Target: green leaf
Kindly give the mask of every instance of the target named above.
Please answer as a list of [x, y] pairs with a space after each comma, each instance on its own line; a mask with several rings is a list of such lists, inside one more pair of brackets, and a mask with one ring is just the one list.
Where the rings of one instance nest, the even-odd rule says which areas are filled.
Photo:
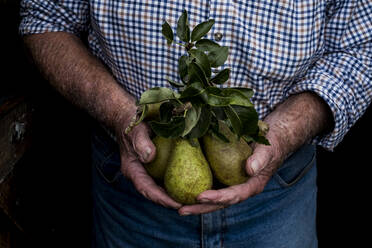
[[171, 99], [175, 99], [175, 97], [174, 93], [171, 89], [163, 87], [154, 87], [142, 93], [139, 103], [139, 105], [147, 104], [151, 103], [155, 103]]
[[201, 112], [201, 108], [202, 107], [193, 105], [191, 109], [187, 110], [185, 118], [185, 127], [184, 131], [182, 135], [183, 137], [185, 136], [195, 127], [199, 120]]
[[192, 57], [196, 59], [196, 63], [201, 67], [205, 74], [208, 78], [211, 76], [211, 67], [209, 62], [208, 57], [204, 52], [198, 49], [192, 49], [188, 51]]
[[242, 126], [243, 124], [238, 115], [231, 106], [229, 106], [224, 108], [226, 114], [232, 126], [234, 133], [238, 135], [239, 137], [242, 136]]
[[216, 90], [218, 88], [212, 87], [208, 87], [204, 93], [203, 91], [202, 97], [205, 103], [209, 104], [208, 105], [216, 107], [227, 106], [229, 105], [232, 99], [230, 97], [220, 96]]
[[232, 87], [231, 89], [239, 90], [242, 94], [243, 94], [249, 99], [253, 96], [254, 92], [252, 89], [243, 87]]
[[236, 105], [248, 107], [253, 107], [253, 105], [250, 100], [244, 93], [237, 89], [229, 88], [222, 88], [223, 96], [225, 96], [231, 98], [230, 105]]
[[248, 143], [255, 142], [260, 144], [269, 145], [270, 145], [270, 142], [265, 138], [267, 137], [257, 134], [259, 135], [243, 135], [242, 138]]
[[199, 120], [195, 126], [190, 132], [188, 135], [188, 137], [193, 138], [199, 138], [205, 135], [209, 128], [211, 121], [212, 114], [210, 110], [207, 106], [203, 106], [201, 110], [201, 112]]
[[253, 135], [257, 132], [258, 128], [257, 121], [258, 123], [258, 115], [254, 108], [253, 107], [233, 106], [228, 106], [223, 108], [230, 122], [234, 132], [236, 134], [240, 137], [244, 135]]
[[223, 97], [216, 95], [206, 93], [202, 95], [205, 102], [211, 106], [218, 107], [224, 106], [228, 106], [230, 103], [231, 99], [227, 97]]
[[224, 46], [220, 47], [221, 48], [211, 50], [208, 54], [208, 58], [211, 66], [212, 67], [216, 68], [224, 64], [227, 59], [229, 51], [228, 47]]
[[160, 106], [159, 110], [160, 122], [168, 122], [171, 120], [172, 116], [172, 111], [175, 107], [179, 105], [178, 101], [172, 100], [171, 101], [162, 103]]
[[211, 40], [207, 39], [200, 39], [202, 40], [198, 40], [195, 44], [196, 47], [202, 51], [206, 51], [209, 52], [214, 50], [218, 50], [221, 46], [217, 43]]
[[259, 136], [255, 138], [255, 141], [258, 143], [266, 145], [270, 145], [270, 142], [266, 139], [267, 138], [263, 136]]
[[202, 84], [206, 86], [208, 85], [208, 81], [206, 76], [203, 70], [197, 63], [193, 62], [191, 62], [188, 67], [189, 83], [198, 82], [204, 83]]
[[224, 108], [222, 107], [211, 107], [211, 109], [215, 117], [219, 120], [226, 120], [227, 118], [226, 113], [225, 115]]
[[258, 132], [258, 114], [253, 106], [252, 107], [248, 107], [233, 105], [232, 107], [238, 115], [242, 121], [243, 125], [243, 134], [252, 135]]
[[219, 95], [220, 96], [224, 96], [222, 95], [223, 93], [222, 89], [214, 86], [210, 86], [206, 88], [207, 92], [211, 94]]
[[229, 143], [230, 141], [226, 136], [219, 132], [219, 122], [217, 118], [213, 116], [212, 115], [212, 120], [210, 126], [210, 131], [212, 134], [213, 135], [221, 140], [222, 142]]
[[186, 10], [184, 10], [178, 20], [177, 27], [177, 35], [180, 39], [181, 41], [188, 42], [190, 41], [190, 30], [188, 22], [188, 15]]
[[230, 69], [226, 68], [227, 69], [224, 69], [217, 73], [210, 81], [211, 83], [216, 84], [222, 84], [226, 82], [229, 78], [230, 74]]
[[188, 80], [188, 71], [189, 57], [187, 55], [183, 55], [179, 58], [178, 63], [178, 71], [181, 79], [185, 84]]
[[214, 25], [215, 21], [212, 19], [207, 21], [206, 21], [199, 24], [194, 28], [191, 34], [191, 41], [193, 42], [198, 40], [209, 32], [213, 25]]
[[156, 135], [167, 138], [175, 138], [181, 136], [184, 131], [185, 127], [185, 118], [183, 117], [173, 117], [171, 121], [166, 123], [154, 121], [150, 121], [149, 124], [151, 128], [154, 132]]
[[181, 93], [180, 99], [184, 98], [188, 98], [196, 96], [202, 94], [205, 90], [201, 82], [194, 82], [185, 88]]
[[171, 27], [167, 21], [165, 21], [162, 26], [162, 33], [165, 38], [166, 38], [167, 42], [168, 45], [170, 46], [172, 44], [174, 35]]
[[168, 83], [175, 87], [180, 88], [180, 87], [184, 87], [185, 85], [181, 83], [179, 83], [167, 78], [168, 79], [166, 79]]

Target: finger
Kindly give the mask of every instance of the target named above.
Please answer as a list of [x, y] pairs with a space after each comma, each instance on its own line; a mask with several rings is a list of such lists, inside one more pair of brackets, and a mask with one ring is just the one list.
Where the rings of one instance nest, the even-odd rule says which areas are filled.
[[217, 190], [207, 190], [200, 194], [197, 198], [198, 201], [203, 203], [216, 204], [227, 206], [239, 203], [240, 202], [263, 191], [263, 189], [266, 184], [267, 180], [260, 176], [256, 176], [250, 178], [244, 183]]
[[129, 150], [122, 154], [122, 166], [121, 166], [123, 174], [130, 180], [131, 180], [135, 188], [139, 192], [145, 197], [150, 200], [165, 207], [179, 209], [182, 205], [175, 201], [167, 195], [164, 189], [158, 186], [152, 178], [148, 174], [142, 165], [138, 160], [134, 153], [134, 151], [129, 149]]
[[273, 156], [272, 154], [271, 147], [263, 145], [257, 145], [254, 150], [252, 155], [247, 159], [246, 164], [246, 171], [248, 175], [253, 176], [254, 176], [260, 173], [271, 161]]
[[133, 148], [135, 152], [138, 156], [141, 162], [146, 163], [150, 162], [151, 161], [155, 158], [156, 153], [156, 149], [150, 137], [150, 134], [149, 129], [145, 124], [141, 124], [134, 128], [132, 132], [131, 137]]
[[170, 208], [179, 209], [182, 205], [179, 203], [175, 201], [167, 195], [163, 188], [160, 187], [155, 183], [151, 177], [149, 177], [145, 171], [138, 171], [134, 173], [132, 173], [136, 179], [132, 180], [133, 183], [135, 187], [143, 196], [152, 201], [165, 207]]
[[203, 214], [215, 211], [221, 209], [225, 207], [224, 205], [214, 204], [196, 204], [192, 205], [188, 205], [181, 207], [178, 211], [179, 214], [183, 216]]
[[145, 197], [150, 200], [165, 207], [168, 207], [177, 209], [181, 207], [181, 204], [175, 201], [167, 195], [163, 188], [157, 185], [153, 179], [149, 176], [141, 164], [137, 161], [138, 162], [133, 162], [129, 165], [126, 165], [127, 169], [126, 168], [126, 173], [136, 189], [139, 192]]

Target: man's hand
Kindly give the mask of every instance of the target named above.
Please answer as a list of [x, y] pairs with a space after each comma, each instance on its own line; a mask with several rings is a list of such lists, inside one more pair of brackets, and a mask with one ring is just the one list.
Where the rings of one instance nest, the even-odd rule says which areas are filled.
[[137, 190], [150, 200], [168, 207], [178, 208], [182, 205], [175, 202], [155, 183], [147, 173], [141, 163], [150, 161], [155, 155], [155, 148], [149, 137], [149, 130], [145, 124], [141, 124], [133, 128], [129, 135], [124, 135], [125, 129], [129, 124], [129, 120], [136, 112], [135, 99], [120, 86], [115, 80], [112, 75], [102, 63], [95, 57], [88, 50], [78, 37], [68, 33], [60, 32], [47, 33], [30, 35], [24, 38], [25, 44], [29, 51], [32, 58], [44, 76], [50, 83], [55, 88], [66, 98], [77, 106], [86, 111], [98, 121], [117, 134], [120, 146], [122, 166], [122, 170], [125, 176], [132, 180]]
[[257, 144], [254, 148], [253, 154], [248, 159], [246, 163], [246, 173], [251, 176], [245, 183], [228, 187], [218, 190], [208, 190], [200, 194], [197, 198], [200, 204], [184, 206], [178, 210], [180, 215], [198, 214], [211, 212], [240, 202], [263, 191], [265, 186], [277, 169], [291, 152], [295, 151], [302, 145], [310, 139], [321, 132], [328, 131], [332, 124], [332, 116], [328, 107], [321, 98], [314, 94], [309, 92], [305, 92], [291, 97], [281, 104], [270, 114], [264, 119], [269, 125], [270, 129], [267, 134], [267, 138], [272, 145], [268, 146]]
[[119, 141], [121, 157], [121, 170], [124, 176], [133, 182], [134, 185], [138, 192], [139, 192], [148, 199], [167, 208], [173, 208], [177, 209], [181, 207], [181, 205], [168, 196], [164, 189], [156, 184], [156, 182], [151, 178], [143, 167], [142, 163], [147, 163], [153, 160], [156, 154], [156, 149], [150, 138], [150, 129], [145, 123], [141, 123], [137, 126], [135, 126], [126, 136], [124, 130], [121, 131]]
[[271, 146], [268, 146], [259, 144], [255, 146], [252, 154], [247, 161], [246, 168], [247, 173], [251, 176], [245, 183], [232, 186], [217, 190], [209, 190], [205, 191], [196, 198], [202, 204], [198, 204], [182, 207], [179, 211], [180, 215], [198, 214], [211, 212], [243, 201], [250, 197], [262, 192], [265, 186], [270, 179], [277, 168], [281, 165], [283, 158], [278, 148], [273, 144], [278, 143], [272, 139], [270, 139]]

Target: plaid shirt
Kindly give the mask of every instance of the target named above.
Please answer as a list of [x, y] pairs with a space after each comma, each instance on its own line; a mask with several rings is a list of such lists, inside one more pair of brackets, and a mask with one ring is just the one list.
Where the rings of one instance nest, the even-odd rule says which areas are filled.
[[212, 18], [216, 22], [207, 38], [214, 40], [222, 37], [220, 44], [229, 47], [229, 57], [224, 66], [232, 69], [228, 86], [242, 86], [254, 89], [255, 93], [252, 99], [261, 119], [274, 109], [276, 105], [286, 99], [289, 95], [307, 91], [315, 92], [325, 100], [333, 112], [335, 123], [332, 133], [313, 139], [316, 143], [331, 150], [340, 142], [346, 133], [363, 113], [371, 102], [372, 92], [372, 0], [283, 0], [279, 1], [265, 0], [246, 1], [238, 0], [164, 0], [160, 1], [136, 0], [23, 0], [21, 11], [22, 21], [19, 29], [22, 35], [37, 33], [61, 31], [77, 34], [88, 33], [88, 40], [91, 51], [107, 65], [118, 82], [129, 92], [138, 98], [145, 89], [157, 86], [169, 87], [165, 79], [179, 80], [177, 70], [178, 58], [186, 52], [178, 46], [168, 47], [161, 33], [161, 27], [164, 20], [168, 21], [174, 30], [183, 8], [188, 11], [190, 26]]

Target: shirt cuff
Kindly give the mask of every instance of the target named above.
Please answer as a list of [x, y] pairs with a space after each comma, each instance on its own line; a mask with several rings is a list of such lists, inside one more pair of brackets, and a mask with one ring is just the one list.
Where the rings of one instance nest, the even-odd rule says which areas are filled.
[[73, 7], [68, 5], [54, 1], [50, 1], [46, 0], [44, 1], [22, 0], [20, 11], [21, 21], [19, 27], [19, 31], [20, 35], [24, 35], [51, 32], [68, 32], [80, 36], [82, 32], [87, 31], [88, 24], [87, 5], [82, 2]]
[[334, 123], [333, 130], [326, 134], [315, 137], [311, 140], [311, 143], [321, 146], [327, 150], [332, 151], [341, 141], [350, 128], [352, 124], [349, 123], [347, 112], [347, 99], [343, 98], [344, 93], [343, 84], [327, 73], [315, 73], [309, 75], [303, 80], [295, 84], [289, 89], [287, 97], [290, 95], [310, 91], [315, 93], [323, 99], [328, 105], [333, 115]]

